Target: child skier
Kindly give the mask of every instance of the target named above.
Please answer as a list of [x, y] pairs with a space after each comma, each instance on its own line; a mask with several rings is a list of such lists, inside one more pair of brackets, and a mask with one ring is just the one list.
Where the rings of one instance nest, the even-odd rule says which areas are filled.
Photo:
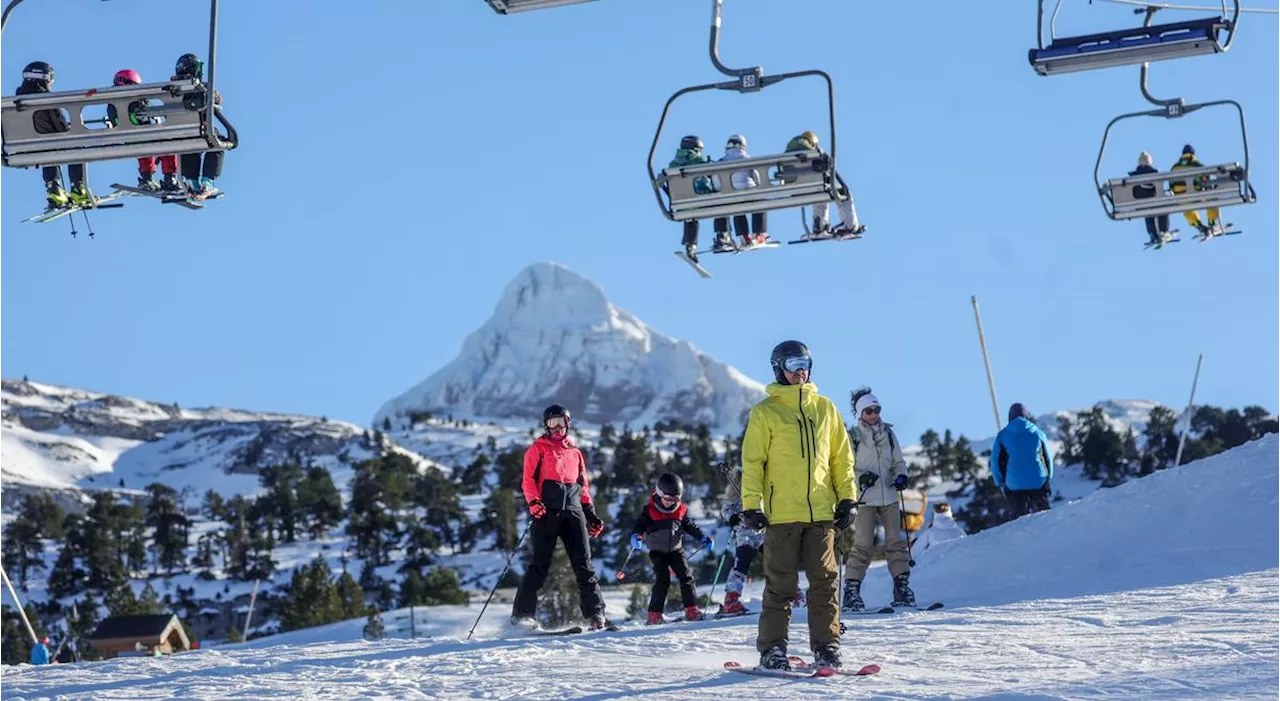
[[[72, 184], [70, 193], [63, 189], [61, 172], [59, 166], [44, 166], [41, 170], [47, 193], [47, 212], [62, 208], [71, 204], [82, 206], [91, 205], [94, 200], [86, 185], [87, 167], [84, 163], [68, 164], [67, 172]], [[29, 95], [50, 92], [55, 78], [55, 70], [46, 61], [36, 61], [27, 65], [22, 72], [23, 81], [15, 95]], [[51, 134], [69, 131], [70, 126], [60, 109], [44, 109], [31, 112], [35, 132], [42, 134]]]
[[[224, 151], [210, 151], [203, 153], [182, 154], [180, 158], [182, 175], [185, 180], [192, 200], [203, 200], [216, 196], [219, 192], [214, 183], [221, 173]], [[194, 54], [186, 53], [178, 59], [172, 80], [194, 79], [198, 82], [202, 81], [203, 64]], [[212, 97], [215, 111], [221, 103], [220, 95], [215, 91]]]
[[[153, 191], [163, 190], [173, 192], [181, 192], [181, 185], [177, 175], [178, 169], [178, 156], [174, 155], [146, 156], [138, 158], [138, 188]], [[145, 116], [145, 101], [139, 100], [131, 102], [128, 106], [128, 118], [131, 125], [155, 124], [159, 121], [152, 117]], [[132, 69], [123, 69], [115, 73], [112, 86], [138, 85], [143, 82], [139, 73]], [[113, 128], [119, 124], [119, 116], [114, 105], [108, 105], [107, 109], [109, 122]], [[164, 179], [163, 184], [155, 180], [156, 160], [159, 160]]]
[[[753, 212], [751, 217], [749, 230], [747, 216], [742, 214], [735, 215], [733, 219], [734, 230], [746, 246], [765, 243], [769, 237], [766, 232], [767, 224], [767, 212]], [[731, 161], [749, 158], [746, 149], [747, 143], [745, 137], [739, 134], [733, 134], [727, 139], [724, 155], [720, 161]], [[753, 169], [743, 169], [732, 173], [730, 178], [732, 190], [754, 189], [759, 186], [760, 173]], [[716, 237], [715, 250], [721, 250], [734, 247], [731, 239], [728, 234], [727, 219], [722, 217], [715, 220]]]
[[[704, 144], [700, 137], [693, 134], [682, 138], [679, 148], [669, 166], [673, 168], [711, 162], [711, 158], [703, 153]], [[697, 220], [684, 221], [682, 244], [689, 259], [696, 263], [698, 262], [697, 255], [699, 224]], [[694, 179], [694, 190], [696, 194], [709, 194], [715, 191], [714, 183], [708, 175]]]
[[650, 559], [653, 564], [655, 581], [649, 603], [647, 623], [651, 625], [665, 623], [663, 612], [670, 584], [670, 572], [674, 571], [680, 587], [686, 620], [702, 620], [705, 614], [699, 609], [694, 582], [683, 549], [683, 533], [688, 533], [697, 539], [705, 549], [714, 548], [714, 541], [701, 530], [688, 515], [687, 506], [681, 502], [683, 483], [679, 476], [665, 472], [660, 477], [647, 505], [635, 522], [630, 542], [632, 548], [638, 549], [642, 542], [648, 546]]
[[[850, 195], [838, 203], [842, 222], [840, 226], [833, 229], [828, 224], [828, 204], [813, 205], [813, 230], [801, 239], [822, 239], [860, 234], [867, 228], [860, 224]], [[786, 152], [801, 151], [821, 151], [817, 134], [812, 131], [806, 131], [788, 141]]]
[[[746, 613], [747, 609], [740, 599], [751, 566], [764, 541], [764, 533], [747, 528], [741, 522], [741, 497], [736, 493], [724, 506], [722, 516], [732, 529], [731, 540], [736, 546], [734, 553], [734, 565], [728, 576], [725, 587], [725, 598], [720, 610], [720, 614], [731, 615]], [[739, 465], [739, 484], [741, 477], [741, 469]]]

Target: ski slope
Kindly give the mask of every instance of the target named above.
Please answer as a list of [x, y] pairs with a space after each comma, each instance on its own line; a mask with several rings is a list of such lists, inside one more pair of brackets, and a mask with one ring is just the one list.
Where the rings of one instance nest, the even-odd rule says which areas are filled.
[[[71, 666], [10, 668], [2, 678], [5, 699], [287, 699], [653, 699], [731, 697], [739, 700], [865, 698], [918, 699], [1274, 699], [1280, 686], [1276, 625], [1280, 610], [1280, 541], [1277, 528], [1279, 441], [1274, 434], [1226, 453], [1095, 493], [1082, 500], [919, 554], [913, 584], [920, 600], [945, 599], [946, 610], [850, 618], [843, 645], [846, 665], [878, 662], [884, 671], [863, 679], [782, 680], [727, 673], [720, 668], [726, 659], [754, 662], [754, 617], [553, 638], [502, 637], [507, 606], [491, 607], [474, 641], [464, 640], [478, 606], [419, 609], [421, 639], [359, 640], [362, 620], [164, 658], [134, 658]], [[889, 578], [879, 567], [870, 573], [864, 590], [869, 604], [888, 601]], [[791, 627], [792, 653], [806, 654], [807, 633], [802, 609]], [[610, 614], [619, 617], [626, 591], [610, 592]], [[399, 612], [386, 615], [394, 636], [404, 635]], [[759, 582], [747, 594], [759, 596]]]

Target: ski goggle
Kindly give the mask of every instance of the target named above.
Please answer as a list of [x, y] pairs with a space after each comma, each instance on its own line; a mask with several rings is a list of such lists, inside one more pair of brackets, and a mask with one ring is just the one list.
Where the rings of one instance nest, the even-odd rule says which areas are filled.
[[864, 409], [862, 413], [866, 415], [879, 415], [881, 412], [881, 407], [877, 406], [872, 406]]
[[802, 370], [809, 371], [812, 366], [812, 361], [810, 356], [795, 356], [785, 358], [781, 360], [780, 365], [785, 371], [794, 373]]
[[116, 86], [134, 85], [135, 83], [131, 80], [125, 77], [120, 76], [113, 79], [113, 85]]
[[544, 424], [548, 429], [567, 428], [567, 420], [562, 416], [554, 416], [544, 420]]
[[659, 498], [664, 502], [668, 503], [678, 501], [680, 497], [676, 495], [667, 494], [659, 492]]
[[53, 82], [53, 78], [48, 74], [40, 72], [23, 72], [22, 77], [27, 80]]

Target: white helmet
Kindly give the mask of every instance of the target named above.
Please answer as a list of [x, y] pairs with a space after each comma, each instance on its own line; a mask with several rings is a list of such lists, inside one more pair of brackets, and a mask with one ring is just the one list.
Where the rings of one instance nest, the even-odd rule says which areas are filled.
[[747, 142], [744, 136], [740, 134], [731, 134], [726, 141], [726, 148], [741, 148], [745, 150], [747, 146]]

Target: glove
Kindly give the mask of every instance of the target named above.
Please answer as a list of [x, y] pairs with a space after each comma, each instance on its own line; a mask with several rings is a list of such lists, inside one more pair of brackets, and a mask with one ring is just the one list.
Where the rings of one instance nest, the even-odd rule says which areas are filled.
[[604, 522], [598, 517], [593, 505], [594, 504], [586, 503], [582, 505], [588, 528], [588, 533], [591, 538], [599, 537], [604, 532]]
[[731, 528], [735, 528], [739, 526], [742, 521], [742, 515], [739, 511], [739, 513], [734, 513], [729, 519], [729, 525]]
[[860, 489], [866, 490], [874, 486], [879, 478], [878, 474], [871, 472], [864, 472], [859, 477], [858, 482]]
[[704, 535], [699, 542], [708, 550], [714, 550], [714, 540], [712, 537]]
[[748, 510], [741, 513], [741, 521], [744, 526], [749, 529], [757, 532], [762, 531], [768, 526], [768, 522], [762, 511], [758, 510]]
[[630, 542], [630, 548], [633, 550], [641, 550], [643, 543], [643, 539], [640, 534], [636, 533], [631, 535]]
[[839, 530], [844, 530], [850, 527], [853, 521], [853, 510], [856, 502], [846, 499], [839, 502], [835, 512], [835, 527]]
[[901, 491], [905, 490], [907, 487], [907, 477], [904, 475], [898, 475], [893, 482], [893, 486], [896, 490]]
[[535, 499], [529, 503], [529, 511], [532, 517], [536, 519], [542, 518], [547, 512], [546, 508], [540, 499]]

